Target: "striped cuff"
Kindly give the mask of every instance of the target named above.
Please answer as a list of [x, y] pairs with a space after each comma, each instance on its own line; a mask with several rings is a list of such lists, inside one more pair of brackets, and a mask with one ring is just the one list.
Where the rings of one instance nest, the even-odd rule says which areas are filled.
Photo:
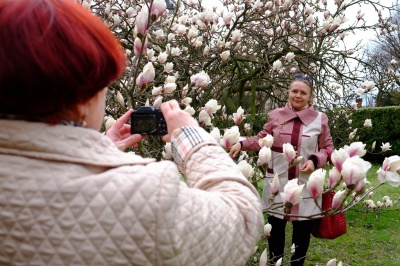
[[173, 131], [171, 139], [172, 148], [172, 152], [175, 162], [181, 170], [183, 169], [186, 157], [190, 153], [193, 148], [204, 142], [211, 142], [217, 144], [214, 138], [207, 132], [203, 128], [194, 126], [186, 126]]

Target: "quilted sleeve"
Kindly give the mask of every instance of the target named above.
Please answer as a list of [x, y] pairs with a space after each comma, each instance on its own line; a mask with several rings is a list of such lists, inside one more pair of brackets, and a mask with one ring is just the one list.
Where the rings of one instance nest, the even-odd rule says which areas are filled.
[[184, 161], [185, 176], [188, 181], [188, 185], [182, 182], [176, 183], [177, 178], [169, 174], [174, 171], [166, 170], [161, 182], [159, 192], [159, 203], [161, 207], [158, 216], [158, 237], [160, 245], [157, 265], [244, 265], [253, 251], [258, 241], [261, 236], [264, 222], [258, 192], [246, 179], [226, 152], [218, 145], [201, 143], [191, 147], [191, 151], [186, 154]]

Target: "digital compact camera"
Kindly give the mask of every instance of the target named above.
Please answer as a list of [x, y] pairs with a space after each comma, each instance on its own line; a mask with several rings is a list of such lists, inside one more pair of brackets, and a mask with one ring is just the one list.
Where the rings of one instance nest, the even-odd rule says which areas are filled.
[[132, 112], [131, 117], [131, 134], [152, 135], [166, 135], [168, 132], [166, 123], [163, 115], [160, 109], [156, 109], [155, 107], [151, 106], [142, 106]]

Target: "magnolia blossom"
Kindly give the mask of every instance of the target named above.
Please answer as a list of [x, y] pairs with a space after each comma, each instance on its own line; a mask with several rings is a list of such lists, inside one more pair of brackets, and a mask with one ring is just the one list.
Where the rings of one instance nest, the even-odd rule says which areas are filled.
[[146, 35], [146, 34], [148, 27], [148, 10], [147, 8], [143, 8], [136, 17], [135, 26], [136, 32], [138, 37], [140, 38]]
[[338, 149], [340, 150], [334, 150], [334, 151], [331, 156], [331, 160], [332, 162], [335, 166], [340, 173], [342, 170], [342, 166], [346, 159], [349, 158], [349, 153], [348, 155], [347, 151], [342, 148]]
[[217, 100], [213, 99], [209, 100], [205, 105], [205, 111], [210, 115], [214, 114], [215, 113], [221, 108], [221, 105], [218, 105], [218, 104]]
[[363, 125], [363, 126], [367, 128], [372, 127], [372, 123], [371, 119], [366, 119]]
[[264, 225], [264, 234], [267, 239], [270, 235], [272, 229], [272, 225], [268, 223]]
[[155, 70], [151, 62], [149, 62], [144, 66], [142, 74], [141, 72], [136, 80], [136, 82], [139, 86], [144, 85], [146, 85], [152, 82], [154, 82], [153, 81], [155, 77]]
[[121, 91], [117, 91], [116, 99], [119, 104], [124, 107], [125, 105], [124, 99], [121, 93], [119, 92]]
[[244, 119], [245, 119], [244, 115], [244, 111], [242, 107], [240, 106], [237, 110], [237, 112], [235, 113], [233, 113], [233, 118], [234, 122], [236, 125], [240, 125], [243, 120]]
[[283, 153], [285, 158], [288, 162], [290, 164], [296, 157], [296, 152], [293, 147], [290, 143], [287, 143], [283, 144]]
[[181, 103], [185, 105], [186, 106], [190, 105], [191, 101], [192, 103], [192, 98], [190, 97], [185, 97], [185, 98], [181, 100]]
[[164, 147], [164, 150], [162, 154], [164, 159], [166, 159], [167, 160], [172, 159], [173, 156], [172, 151], [172, 147], [170, 142], [167, 142]]
[[175, 65], [171, 62], [169, 62], [165, 64], [164, 68], [164, 72], [169, 73], [173, 70], [173, 66]]
[[134, 45], [134, 54], [136, 55], [140, 55], [142, 52], [147, 54], [147, 50], [148, 42], [146, 37], [143, 45], [142, 42], [140, 38], [135, 38]]
[[345, 149], [349, 156], [350, 157], [356, 156], [356, 155], [360, 157], [364, 156], [366, 154], [366, 150], [365, 148], [366, 144], [364, 144], [361, 142], [354, 142], [350, 144], [350, 146], [345, 145], [343, 148]]
[[271, 149], [265, 146], [261, 148], [259, 152], [259, 157], [257, 163], [259, 165], [267, 165], [269, 162], [271, 158]]
[[235, 29], [232, 33], [232, 42], [236, 43], [240, 41], [241, 37], [241, 31], [237, 29], [236, 31]]
[[238, 167], [239, 169], [246, 178], [248, 179], [252, 178], [255, 172], [253, 168], [246, 160], [243, 160], [238, 163]]
[[231, 146], [239, 141], [240, 134], [238, 126], [234, 126], [229, 129], [225, 130], [225, 132], [223, 138], [223, 144], [226, 148], [230, 148]]
[[211, 122], [211, 118], [209, 114], [204, 110], [202, 110], [201, 112], [200, 110], [198, 121], [200, 125], [210, 126], [212, 125]]
[[154, 21], [158, 19], [166, 10], [166, 1], [164, 0], [154, 0], [152, 5], [151, 8], [151, 12], [150, 10], [152, 20]]
[[189, 105], [187, 105], [185, 109], [183, 111], [187, 112], [188, 113], [192, 116], [196, 113], [195, 112], [194, 108]]
[[334, 196], [332, 202], [332, 209], [338, 209], [342, 204], [345, 199], [346, 195], [346, 191], [344, 190], [339, 190], [341, 191], [337, 191]]
[[246, 133], [250, 131], [250, 124], [249, 123], [245, 123], [244, 126], [244, 130]]
[[225, 51], [220, 54], [220, 55], [222, 62], [226, 61], [229, 57], [230, 55], [230, 51]]
[[214, 127], [212, 131], [211, 130], [210, 135], [218, 142], [216, 143], [220, 143], [221, 139], [221, 136], [219, 128], [215, 127]]
[[290, 249], [291, 254], [294, 254], [296, 249], [296, 246], [294, 242], [291, 247], [291, 251]]
[[382, 148], [382, 152], [385, 152], [392, 149], [390, 149], [391, 147], [391, 146], [389, 142], [385, 143], [386, 144], [382, 143], [381, 150]]
[[266, 266], [268, 262], [268, 254], [267, 249], [264, 249], [264, 250], [261, 255], [259, 261], [259, 266]]
[[168, 83], [164, 84], [163, 88], [164, 92], [164, 96], [167, 96], [173, 92], [174, 92], [177, 86], [178, 85], [174, 82], [166, 82]]
[[282, 201], [286, 207], [288, 202], [290, 207], [291, 204], [291, 206], [295, 205], [299, 203], [302, 197], [301, 198], [301, 193], [305, 185], [306, 184], [298, 185], [298, 178], [294, 178], [296, 179], [289, 180], [285, 186], [284, 185], [284, 190], [280, 194], [282, 198]]
[[295, 56], [296, 55], [292, 52], [290, 52], [286, 54], [285, 59], [286, 61], [291, 62]]
[[363, 160], [363, 159], [356, 155], [347, 159], [346, 160], [343, 164], [341, 172], [343, 179], [347, 186], [353, 185], [357, 186], [359, 182], [363, 182], [366, 177], [366, 174], [370, 167], [371, 167], [371, 163], [368, 162]]
[[307, 183], [306, 187], [311, 197], [312, 198], [316, 199], [320, 198], [323, 192], [324, 188], [324, 181], [325, 179], [326, 171], [320, 168], [321, 169], [318, 169], [312, 173], [311, 174]]
[[339, 184], [342, 178], [340, 171], [335, 167], [332, 167], [329, 171], [329, 177], [328, 186], [329, 188], [333, 188], [338, 184]]
[[400, 171], [400, 156], [396, 155], [395, 155], [388, 158], [385, 158], [381, 168], [377, 171], [378, 176], [378, 180], [382, 183], [386, 182], [390, 185], [394, 187], [398, 187], [400, 184], [400, 177], [398, 172]]
[[273, 144], [274, 139], [272, 135], [268, 134], [264, 137], [265, 138], [259, 139], [258, 143], [260, 147], [266, 147], [271, 148]]
[[274, 72], [278, 72], [282, 66], [282, 62], [279, 60], [278, 60], [274, 62], [273, 65], [272, 69]]
[[190, 78], [191, 82], [194, 86], [203, 88], [207, 86], [207, 85], [211, 83], [210, 77], [203, 71], [200, 72], [200, 73], [193, 75]]
[[116, 121], [114, 118], [110, 117], [106, 120], [105, 125], [105, 129], [106, 131], [113, 126]]
[[164, 64], [167, 60], [168, 56], [168, 54], [164, 52], [162, 52], [158, 55], [157, 59], [160, 64]]
[[272, 195], [277, 195], [279, 193], [280, 185], [279, 175], [277, 172], [274, 176], [274, 177], [271, 183], [269, 183], [271, 188], [271, 191]]
[[161, 96], [159, 96], [154, 100], [153, 105], [155, 108], [160, 108], [160, 107], [162, 103], [163, 97]]

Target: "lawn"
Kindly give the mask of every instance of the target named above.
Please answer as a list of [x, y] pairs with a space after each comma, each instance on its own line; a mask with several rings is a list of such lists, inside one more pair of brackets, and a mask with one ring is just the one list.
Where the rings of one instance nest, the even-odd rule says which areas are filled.
[[[347, 223], [347, 233], [339, 238], [333, 240], [323, 239], [319, 239], [312, 237], [305, 265], [307, 266], [324, 265], [331, 259], [335, 258], [339, 261], [342, 261], [343, 265], [360, 266], [396, 266], [400, 265], [400, 211], [399, 207], [400, 195], [400, 187], [395, 188], [385, 184], [375, 190], [372, 198], [375, 202], [382, 201], [383, 196], [389, 196], [397, 206], [390, 209], [368, 209], [360, 204], [353, 209], [348, 211], [346, 215]], [[258, 245], [257, 252], [249, 259], [247, 266], [258, 265], [258, 260], [263, 250], [267, 248], [266, 239], [262, 238]], [[376, 172], [381, 165], [373, 165], [367, 175], [367, 179], [374, 185], [378, 184]], [[285, 257], [286, 263], [281, 265], [289, 265], [291, 238], [286, 240]], [[289, 222], [286, 235], [291, 236], [291, 225]]]

